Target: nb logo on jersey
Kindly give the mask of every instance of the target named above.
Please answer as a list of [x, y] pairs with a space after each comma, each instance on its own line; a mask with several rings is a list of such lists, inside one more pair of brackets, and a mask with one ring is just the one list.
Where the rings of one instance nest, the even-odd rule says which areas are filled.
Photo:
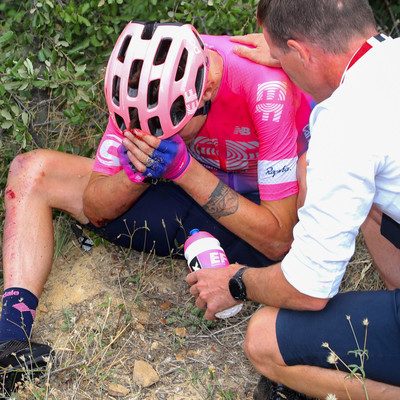
[[274, 81], [272, 82], [268, 82], [258, 85], [257, 92], [257, 102], [260, 102], [256, 106], [256, 112], [262, 113], [262, 120], [268, 121], [279, 122], [281, 118], [286, 97], [287, 89], [287, 82]]
[[191, 88], [190, 90], [184, 93], [185, 102], [186, 106], [186, 110], [189, 115], [194, 114], [196, 111], [198, 107], [199, 102], [197, 96], [193, 91]]
[[241, 127], [237, 126], [236, 125], [233, 133], [235, 134], [244, 135], [250, 135], [251, 133], [250, 128], [246, 127]]

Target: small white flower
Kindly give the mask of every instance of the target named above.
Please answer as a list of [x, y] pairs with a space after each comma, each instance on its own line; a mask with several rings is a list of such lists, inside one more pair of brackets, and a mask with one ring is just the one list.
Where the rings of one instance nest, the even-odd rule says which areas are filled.
[[366, 326], [370, 325], [369, 324], [369, 322], [368, 318], [365, 318], [363, 321], [363, 325]]
[[338, 400], [336, 396], [333, 394], [329, 394], [326, 396], [326, 400]]
[[330, 353], [327, 358], [327, 362], [330, 364], [336, 364], [338, 360], [338, 356], [333, 352], [330, 352]]

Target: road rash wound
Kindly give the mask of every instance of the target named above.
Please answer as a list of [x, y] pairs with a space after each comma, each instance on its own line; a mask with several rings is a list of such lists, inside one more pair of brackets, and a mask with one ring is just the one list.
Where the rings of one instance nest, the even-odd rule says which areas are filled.
[[11, 199], [15, 199], [16, 197], [16, 196], [13, 190], [9, 189], [7, 191], [6, 189], [6, 194], [7, 198]]

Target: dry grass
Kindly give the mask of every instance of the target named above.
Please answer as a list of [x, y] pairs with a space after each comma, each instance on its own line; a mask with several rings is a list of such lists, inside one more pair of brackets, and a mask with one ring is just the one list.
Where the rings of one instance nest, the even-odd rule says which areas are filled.
[[[137, 399], [241, 399], [250, 399], [259, 376], [245, 357], [241, 346], [244, 338], [248, 320], [258, 306], [249, 303], [239, 315], [227, 321], [209, 322], [202, 317], [203, 312], [193, 306], [193, 300], [184, 279], [188, 271], [185, 261], [134, 252], [128, 254], [114, 245], [96, 247], [89, 253], [82, 253], [73, 239], [73, 246], [56, 260], [42, 299], [35, 324], [33, 341], [48, 341], [56, 351], [56, 356], [45, 377], [40, 383], [30, 382], [18, 391], [17, 399]], [[159, 381], [145, 388], [135, 376], [135, 366], [138, 360], [146, 361], [158, 373]], [[50, 301], [63, 286], [72, 291], [62, 308]], [[84, 285], [83, 280], [90, 281], [95, 289], [91, 297], [82, 301], [79, 296]], [[86, 266], [88, 275], [82, 275], [82, 271]]]
[[[193, 306], [193, 300], [184, 279], [188, 271], [185, 262], [136, 252], [127, 253], [116, 246], [98, 246], [89, 253], [83, 254], [74, 239], [66, 252], [56, 260], [41, 306], [46, 311], [39, 311], [35, 329], [34, 340], [49, 341], [56, 351], [56, 358], [50, 365], [47, 374], [40, 383], [29, 381], [16, 395], [16, 399], [49, 399], [53, 400], [92, 399], [192, 399], [237, 399], [242, 400], [251, 399], [253, 390], [258, 380], [258, 375], [246, 358], [241, 348], [248, 320], [257, 308], [257, 304], [247, 303], [243, 312], [228, 320], [209, 323], [202, 318], [202, 312]], [[373, 290], [383, 287], [360, 237], [357, 243], [357, 250], [349, 266], [341, 290]], [[72, 278], [84, 265], [88, 270], [87, 280], [91, 280], [91, 286], [100, 287], [90, 299], [73, 301], [65, 309], [51, 303], [50, 299], [62, 285], [70, 285], [61, 274], [66, 271]], [[135, 366], [138, 360], [146, 361], [156, 372], [159, 380], [147, 388], [142, 385], [135, 374]], [[83, 276], [74, 284], [78, 294]], [[59, 280], [60, 287], [54, 284]]]
[[380, 279], [379, 274], [374, 265], [361, 234], [357, 237], [355, 254], [350, 261], [347, 269], [342, 281], [341, 291], [360, 290], [378, 290], [385, 289], [385, 286], [382, 280]]

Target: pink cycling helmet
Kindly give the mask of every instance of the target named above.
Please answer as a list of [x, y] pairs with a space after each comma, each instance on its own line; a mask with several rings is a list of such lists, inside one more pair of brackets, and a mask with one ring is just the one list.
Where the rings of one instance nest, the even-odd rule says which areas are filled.
[[173, 135], [183, 128], [196, 112], [203, 95], [205, 88], [209, 64], [208, 52], [195, 28], [188, 24], [181, 24], [146, 22], [135, 22], [131, 21], [125, 28], [118, 39], [109, 59], [105, 76], [105, 95], [111, 117], [118, 128], [122, 131], [126, 129], [140, 129], [160, 138], [164, 139]]

